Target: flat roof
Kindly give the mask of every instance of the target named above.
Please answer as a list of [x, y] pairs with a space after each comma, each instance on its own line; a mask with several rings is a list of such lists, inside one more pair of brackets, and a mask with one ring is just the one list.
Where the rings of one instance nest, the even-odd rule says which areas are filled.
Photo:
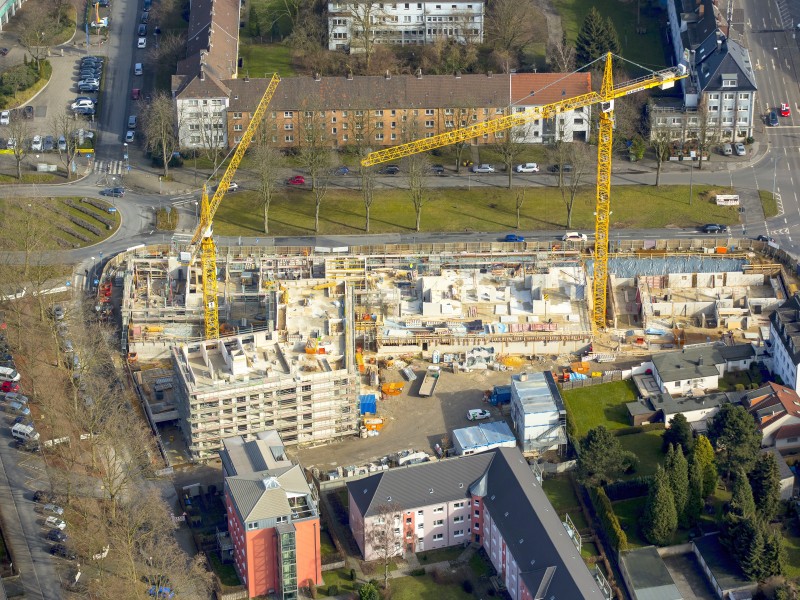
[[621, 559], [629, 576], [630, 581], [637, 598], [644, 600], [682, 600], [682, 596], [657, 550], [653, 545], [621, 553]]
[[692, 542], [699, 552], [712, 574], [717, 583], [723, 591], [734, 590], [756, 585], [756, 583], [747, 579], [728, 551], [719, 540], [719, 534], [711, 534], [696, 539]]
[[494, 422], [482, 423], [478, 425], [454, 430], [452, 435], [461, 448], [468, 449], [489, 448], [499, 444], [512, 442], [516, 445], [516, 439], [514, 435], [506, 422], [502, 421], [496, 421]]
[[554, 410], [565, 411], [563, 400], [550, 371], [543, 372], [523, 373], [511, 376], [512, 398], [518, 399], [525, 413], [531, 413], [546, 412]]

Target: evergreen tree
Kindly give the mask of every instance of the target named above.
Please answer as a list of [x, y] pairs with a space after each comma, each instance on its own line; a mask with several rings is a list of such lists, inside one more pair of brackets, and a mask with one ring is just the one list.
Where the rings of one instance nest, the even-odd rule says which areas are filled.
[[749, 519], [744, 521], [739, 529], [739, 534], [736, 546], [739, 551], [734, 553], [739, 555], [739, 565], [742, 571], [747, 578], [753, 581], [760, 581], [764, 579], [765, 570], [764, 541], [763, 529], [754, 521]]
[[702, 495], [703, 487], [702, 473], [693, 462], [689, 467], [689, 493], [684, 513], [684, 517], [687, 525], [693, 525], [701, 515], [704, 505], [704, 500]]
[[761, 517], [768, 522], [774, 519], [778, 512], [780, 505], [780, 475], [776, 458], [772, 452], [766, 452], [759, 456], [749, 476], [753, 496], [757, 510]]
[[762, 436], [757, 430], [754, 419], [742, 405], [725, 404], [713, 418], [708, 422], [708, 437], [714, 448], [718, 452], [717, 459], [719, 467], [725, 474], [726, 480], [730, 481], [730, 475], [734, 469], [742, 468], [748, 473], [760, 453]]
[[592, 486], [600, 485], [613, 481], [622, 473], [635, 463], [636, 459], [634, 454], [623, 449], [618, 439], [607, 429], [601, 425], [589, 431], [579, 444], [579, 453], [577, 463], [578, 477], [580, 481], [587, 485]]
[[695, 443], [693, 451], [692, 460], [700, 472], [703, 483], [702, 498], [707, 498], [715, 492], [717, 485], [718, 476], [714, 451], [709, 440], [705, 436], [699, 435]]
[[751, 487], [748, 479], [745, 474], [743, 469], [737, 469], [732, 491], [732, 495], [729, 507], [728, 515], [740, 518], [749, 519], [755, 515], [755, 504]]
[[662, 438], [662, 448], [665, 453], [668, 449], [670, 444], [680, 445], [685, 456], [691, 455], [694, 444], [694, 440], [691, 428], [686, 417], [681, 413], [679, 413], [672, 418]]
[[619, 37], [614, 24], [611, 18], [607, 17], [605, 24], [607, 35], [607, 51], [612, 53], [618, 56], [621, 55], [621, 43], [620, 45]]
[[614, 52], [613, 44], [616, 39], [616, 53], [619, 53], [619, 42], [615, 31], [611, 34], [608, 28], [609, 22], [600, 15], [596, 8], [592, 7], [584, 20], [576, 40], [576, 62], [578, 67], [583, 67], [610, 51]]
[[765, 573], [764, 577], [784, 575], [787, 558], [787, 552], [784, 543], [783, 537], [778, 530], [768, 530], [764, 535], [764, 548], [763, 561]]
[[667, 454], [664, 467], [670, 483], [670, 487], [673, 495], [675, 508], [681, 524], [687, 524], [686, 513], [686, 506], [688, 501], [689, 491], [688, 464], [680, 447], [674, 445], [670, 445]]
[[644, 536], [649, 542], [658, 545], [667, 545], [671, 540], [678, 524], [678, 517], [668, 477], [665, 471], [659, 466], [651, 485], [641, 523]]

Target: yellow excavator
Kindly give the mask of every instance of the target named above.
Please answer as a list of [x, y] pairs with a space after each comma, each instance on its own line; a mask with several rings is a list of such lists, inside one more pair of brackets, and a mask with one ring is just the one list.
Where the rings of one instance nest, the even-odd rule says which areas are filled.
[[371, 166], [472, 139], [491, 133], [503, 131], [541, 119], [551, 119], [560, 114], [596, 104], [600, 105], [600, 114], [598, 140], [598, 157], [595, 218], [595, 250], [592, 321], [595, 332], [606, 329], [609, 230], [610, 222], [610, 187], [614, 100], [637, 92], [656, 87], [667, 89], [673, 87], [675, 82], [686, 77], [687, 73], [684, 65], [655, 72], [647, 76], [614, 86], [612, 70], [612, 54], [608, 53], [605, 58], [605, 65], [600, 92], [592, 92], [534, 108], [529, 111], [511, 114], [433, 136], [373, 152], [362, 160], [362, 166]]
[[234, 175], [255, 133], [263, 120], [267, 108], [280, 82], [279, 76], [274, 73], [240, 141], [237, 146], [226, 170], [215, 190], [213, 197], [209, 198], [206, 185], [203, 186], [199, 222], [190, 243], [190, 250], [192, 257], [191, 268], [199, 252], [201, 263], [202, 288], [206, 339], [217, 339], [220, 335], [216, 255], [216, 248], [213, 238], [213, 218], [231, 184]]

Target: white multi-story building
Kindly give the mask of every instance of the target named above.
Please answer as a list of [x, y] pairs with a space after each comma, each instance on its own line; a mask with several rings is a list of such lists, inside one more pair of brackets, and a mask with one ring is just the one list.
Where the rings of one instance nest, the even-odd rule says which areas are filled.
[[557, 447], [566, 442], [565, 429], [566, 412], [560, 393], [553, 377], [549, 371], [532, 373], [523, 373], [511, 377], [511, 392], [510, 413], [516, 437], [523, 451], [543, 451]]
[[353, 52], [363, 52], [365, 44], [417, 45], [430, 43], [441, 38], [453, 39], [461, 43], [468, 42], [479, 43], [483, 41], [485, 4], [482, 0], [447, 2], [437, 1], [377, 3], [371, 2], [328, 2], [328, 41], [330, 50], [347, 50]]
[[797, 390], [800, 383], [798, 376], [800, 364], [800, 299], [796, 294], [770, 316], [770, 343], [773, 356], [772, 363], [773, 373], [781, 378], [783, 384]]

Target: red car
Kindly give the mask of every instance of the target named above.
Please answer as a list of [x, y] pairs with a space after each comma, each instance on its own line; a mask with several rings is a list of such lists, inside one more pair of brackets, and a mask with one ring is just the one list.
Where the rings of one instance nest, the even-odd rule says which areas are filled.
[[780, 107], [780, 116], [785, 117], [789, 117], [791, 113], [789, 104], [787, 103], [782, 103]]
[[302, 176], [298, 175], [298, 176], [291, 177], [287, 182], [288, 185], [301, 185], [305, 184], [305, 178]]
[[20, 387], [18, 383], [8, 381], [4, 381], [0, 387], [0, 392], [7, 393], [16, 393], [20, 391]]
[[139, 88], [133, 88], [131, 94], [131, 99], [134, 100], [138, 100], [140, 97], [141, 92]]

